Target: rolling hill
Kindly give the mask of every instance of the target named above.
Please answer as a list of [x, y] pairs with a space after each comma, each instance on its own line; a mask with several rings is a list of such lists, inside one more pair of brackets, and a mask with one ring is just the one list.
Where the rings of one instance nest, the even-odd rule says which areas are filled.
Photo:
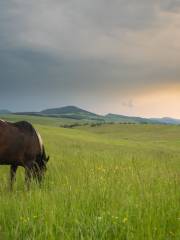
[[84, 119], [89, 120], [103, 121], [103, 116], [101, 116], [91, 112], [85, 110], [77, 107], [75, 106], [64, 106], [66, 107], [54, 108], [46, 109], [40, 112], [40, 114], [47, 116], [52, 116], [56, 117], [69, 118], [80, 120]]
[[104, 122], [104, 116], [99, 115], [74, 106], [64, 106], [66, 107], [55, 108], [51, 108], [43, 110], [39, 112], [17, 112], [14, 114], [19, 115], [24, 115], [39, 116], [54, 117], [58, 118], [62, 118], [78, 120], [98, 121]]
[[179, 125], [180, 123], [180, 119], [175, 119], [167, 117], [161, 118], [146, 118], [130, 116], [119, 115], [117, 114], [112, 114], [110, 113], [105, 116], [106, 121], [119, 122], [137, 123], [144, 124], [162, 124]]
[[165, 124], [170, 124], [179, 125], [180, 123], [180, 119], [175, 119], [167, 117], [163, 117], [165, 118], [152, 118], [151, 120], [155, 121], [156, 122], [161, 122], [162, 123], [163, 122]]
[[[110, 113], [106, 115], [99, 115], [83, 109], [75, 106], [63, 106], [65, 107], [53, 108], [45, 109], [41, 111], [37, 112], [17, 112], [13, 114], [20, 115], [34, 116], [45, 117], [58, 118], [67, 119], [71, 119], [76, 121], [82, 120], [88, 122], [98, 122], [102, 123], [107, 122], [122, 123], [143, 124], [163, 124], [178, 125], [180, 124], [180, 120], [166, 117], [162, 118], [147, 118], [131, 116], [127, 116], [115, 114]], [[9, 114], [10, 112], [11, 111], [5, 110], [0, 110], [0, 114]]]
[[155, 123], [156, 121], [150, 119], [138, 117], [128, 116], [113, 114], [109, 113], [111, 114], [107, 114], [105, 117], [106, 121], [110, 122], [108, 121], [110, 121], [119, 123], [117, 122], [119, 122], [126, 123], [124, 122], [129, 123], [139, 123], [144, 124], [151, 123]]

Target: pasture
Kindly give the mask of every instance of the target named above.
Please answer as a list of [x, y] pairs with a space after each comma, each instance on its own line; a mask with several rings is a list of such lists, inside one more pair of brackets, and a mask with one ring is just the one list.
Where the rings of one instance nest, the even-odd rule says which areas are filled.
[[58, 127], [59, 123], [57, 119], [52, 120], [35, 117], [30, 119], [43, 137], [47, 152], [50, 156], [47, 173], [41, 188], [32, 182], [30, 191], [25, 190], [23, 169], [18, 169], [16, 181], [13, 192], [8, 191], [8, 181], [9, 167], [0, 165], [0, 240], [18, 240], [64, 239], [72, 240], [76, 239], [87, 240], [115, 239], [130, 240], [180, 240], [180, 126], [146, 125], [133, 125], [121, 124], [105, 125], [94, 127], [84, 126], [73, 129], [66, 129]]

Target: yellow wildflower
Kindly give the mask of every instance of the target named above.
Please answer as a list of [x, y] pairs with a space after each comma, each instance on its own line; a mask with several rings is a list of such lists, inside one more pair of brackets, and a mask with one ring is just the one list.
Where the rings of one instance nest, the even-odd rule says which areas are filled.
[[124, 223], [126, 223], [128, 220], [128, 218], [126, 217], [121, 221]]

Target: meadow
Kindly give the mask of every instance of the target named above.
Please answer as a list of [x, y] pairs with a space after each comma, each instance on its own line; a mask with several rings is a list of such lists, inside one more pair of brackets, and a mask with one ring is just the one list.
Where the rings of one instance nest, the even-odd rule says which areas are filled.
[[[106, 124], [94, 127], [85, 126], [69, 129], [59, 127], [61, 120], [55, 119], [33, 117], [29, 119], [39, 131], [43, 138], [47, 152], [50, 156], [47, 173], [41, 188], [34, 183], [31, 184], [31, 188], [28, 192], [24, 185], [24, 169], [18, 169], [16, 182], [12, 193], [8, 189], [8, 182], [9, 166], [0, 166], [0, 239], [5, 240], [39, 240], [43, 239], [54, 240], [64, 239], [72, 240], [76, 239], [85, 240], [109, 240], [113, 239], [132, 240], [180, 240], [180, 126], [150, 125]], [[21, 117], [9, 116], [9, 120], [16, 120]]]

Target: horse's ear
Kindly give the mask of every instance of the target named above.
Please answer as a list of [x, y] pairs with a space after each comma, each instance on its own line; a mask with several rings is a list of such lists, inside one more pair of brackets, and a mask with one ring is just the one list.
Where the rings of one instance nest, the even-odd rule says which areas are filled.
[[50, 157], [48, 156], [46, 159], [47, 163], [48, 162]]

